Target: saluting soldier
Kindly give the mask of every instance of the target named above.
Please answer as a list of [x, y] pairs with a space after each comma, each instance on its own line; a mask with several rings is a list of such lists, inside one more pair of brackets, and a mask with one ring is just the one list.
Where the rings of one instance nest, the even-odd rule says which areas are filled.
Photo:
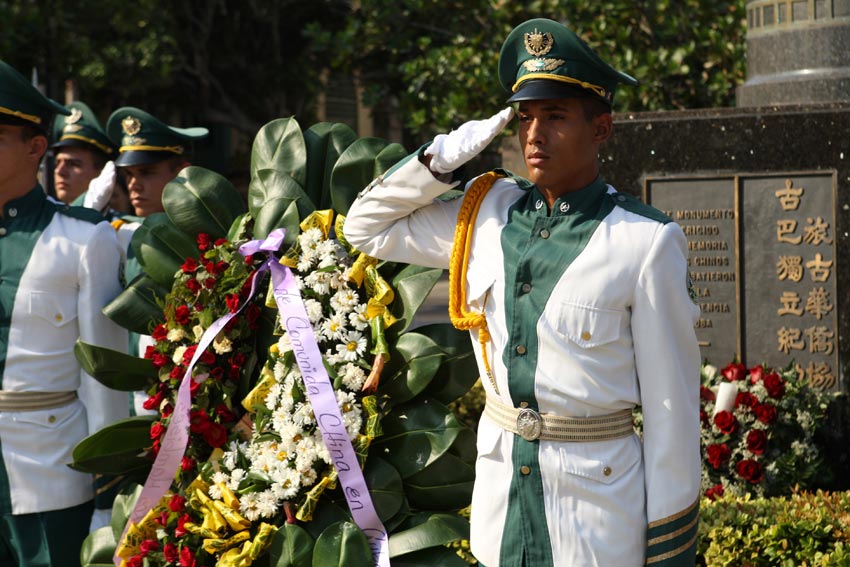
[[[354, 247], [382, 259], [450, 269], [450, 314], [457, 327], [470, 329], [487, 400], [478, 431], [476, 477], [471, 511], [471, 548], [486, 567], [693, 566], [695, 562], [700, 476], [699, 429], [699, 352], [694, 330], [699, 311], [688, 289], [686, 240], [680, 227], [660, 212], [609, 186], [600, 175], [598, 149], [612, 135], [611, 109], [618, 84], [635, 85], [635, 79], [610, 67], [572, 31], [554, 20], [534, 19], [515, 27], [501, 47], [499, 79], [517, 108], [519, 140], [528, 170], [525, 179], [497, 169], [471, 181], [461, 199], [437, 199], [457, 183], [452, 174], [493, 140], [513, 116], [511, 107], [486, 120], [470, 122], [434, 141], [367, 187], [350, 209], [343, 232]], [[632, 430], [632, 410], [640, 405], [643, 413], [643, 439]]]
[[69, 110], [44, 96], [12, 67], [0, 60], [0, 448], [3, 454], [0, 463], [0, 564], [24, 567], [78, 566], [81, 543], [98, 518], [92, 519], [95, 506], [108, 516], [111, 502], [96, 502], [92, 476], [69, 469], [75, 444], [104, 426], [128, 415], [126, 394], [104, 387], [82, 371], [73, 352], [76, 340], [117, 350], [126, 347], [127, 333], [103, 315], [102, 308], [121, 291], [118, 275], [120, 255], [114, 231], [98, 212], [80, 207], [72, 207], [49, 198], [37, 180], [38, 165], [48, 146], [48, 132], [54, 114], [69, 115]]

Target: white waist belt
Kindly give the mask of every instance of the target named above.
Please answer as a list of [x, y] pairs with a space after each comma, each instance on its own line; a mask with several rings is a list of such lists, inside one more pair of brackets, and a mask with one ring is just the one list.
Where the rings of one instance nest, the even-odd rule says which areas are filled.
[[10, 391], [0, 390], [0, 412], [33, 411], [51, 409], [67, 405], [76, 399], [76, 392], [43, 392], [21, 391]]
[[600, 441], [625, 437], [634, 433], [632, 415], [632, 411], [627, 409], [606, 415], [586, 418], [576, 417], [563, 417], [550, 414], [541, 414], [529, 408], [513, 408], [488, 395], [483, 413], [497, 425], [503, 429], [519, 435], [529, 441], [538, 440], [574, 442]]

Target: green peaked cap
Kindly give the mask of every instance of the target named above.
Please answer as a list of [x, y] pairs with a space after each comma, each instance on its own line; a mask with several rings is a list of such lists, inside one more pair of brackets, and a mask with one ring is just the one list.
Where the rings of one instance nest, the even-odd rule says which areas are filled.
[[65, 107], [45, 96], [22, 75], [8, 64], [0, 59], [0, 123], [22, 126], [27, 125], [40, 127], [47, 134], [54, 115], [58, 114], [65, 115], [71, 114]]
[[209, 131], [204, 127], [178, 128], [169, 126], [145, 111], [132, 107], [123, 107], [114, 111], [108, 119], [106, 128], [109, 137], [119, 148], [119, 155], [115, 162], [115, 166], [126, 166], [141, 165], [158, 162], [174, 156], [185, 156], [191, 153], [192, 143], [207, 137]]
[[70, 111], [70, 115], [56, 118], [53, 125], [54, 148], [73, 146], [87, 148], [101, 153], [113, 159], [117, 154], [117, 148], [107, 135], [105, 130], [91, 109], [84, 102], [75, 101], [65, 106]]
[[605, 62], [583, 41], [572, 31], [559, 22], [540, 18], [526, 21], [512, 30], [502, 46], [499, 62], [499, 80], [503, 87], [512, 94], [507, 102], [588, 96], [594, 97], [612, 105], [617, 85], [621, 83], [632, 86], [638, 84], [634, 78], [613, 68]]

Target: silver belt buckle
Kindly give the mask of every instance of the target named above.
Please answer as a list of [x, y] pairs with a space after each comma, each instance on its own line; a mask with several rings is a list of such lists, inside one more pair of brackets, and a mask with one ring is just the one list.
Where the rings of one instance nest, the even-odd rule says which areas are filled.
[[533, 441], [539, 438], [542, 432], [543, 420], [540, 414], [534, 410], [529, 408], [523, 408], [518, 414], [516, 422], [519, 435], [527, 441]]

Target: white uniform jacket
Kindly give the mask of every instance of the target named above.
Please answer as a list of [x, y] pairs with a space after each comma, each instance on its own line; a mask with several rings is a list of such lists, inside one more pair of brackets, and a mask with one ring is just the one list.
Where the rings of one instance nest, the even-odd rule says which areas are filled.
[[23, 514], [68, 508], [91, 500], [94, 495], [92, 475], [76, 472], [68, 467], [75, 444], [104, 426], [129, 415], [126, 393], [106, 388], [81, 370], [73, 351], [78, 336], [84, 342], [120, 351], [126, 350], [127, 332], [104, 316], [101, 309], [122, 290], [118, 279], [120, 256], [114, 229], [94, 211], [58, 203], [46, 197], [40, 186], [5, 205], [0, 229], [0, 390], [16, 392], [76, 392], [78, 398], [60, 407], [30, 411], [0, 411], [0, 513]]
[[[486, 566], [626, 567], [647, 564], [670, 566], [694, 565], [700, 478], [699, 417], [699, 351], [693, 327], [700, 313], [688, 290], [686, 240], [680, 227], [657, 211], [606, 185], [601, 179], [580, 191], [560, 197], [550, 212], [539, 190], [527, 180], [511, 177], [499, 179], [484, 198], [475, 224], [466, 284], [470, 309], [484, 312], [492, 339], [486, 350], [497, 389], [487, 380], [476, 330], [471, 333], [486, 393], [513, 407], [525, 407], [560, 416], [594, 417], [642, 405], [643, 435], [593, 442], [528, 441], [495, 425], [485, 414], [478, 428], [476, 479], [472, 502], [471, 543], [473, 553]], [[370, 185], [351, 207], [345, 225], [345, 237], [359, 250], [382, 259], [447, 269], [458, 215], [463, 199], [437, 200], [449, 188], [414, 157]]]

